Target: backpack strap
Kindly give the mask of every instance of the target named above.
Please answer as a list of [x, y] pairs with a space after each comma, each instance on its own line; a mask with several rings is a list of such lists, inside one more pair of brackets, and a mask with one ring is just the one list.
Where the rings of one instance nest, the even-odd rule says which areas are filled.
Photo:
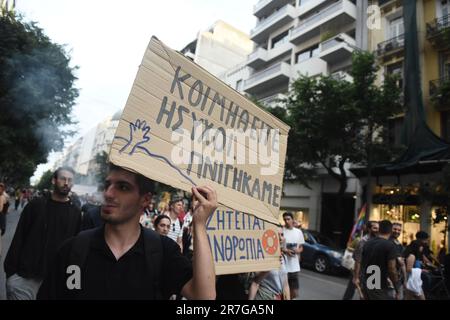
[[162, 273], [163, 251], [161, 236], [154, 231], [146, 228], [140, 228], [144, 233], [144, 247], [146, 264], [149, 271], [149, 283], [153, 286], [154, 290], [154, 298], [157, 300], [162, 300], [163, 298], [162, 289], [160, 281], [160, 276]]

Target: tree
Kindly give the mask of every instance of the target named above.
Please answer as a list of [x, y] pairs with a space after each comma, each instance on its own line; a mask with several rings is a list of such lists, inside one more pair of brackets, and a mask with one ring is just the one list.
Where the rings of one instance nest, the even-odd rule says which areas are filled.
[[97, 182], [102, 186], [107, 177], [109, 161], [108, 158], [108, 153], [104, 151], [100, 152], [102, 153], [97, 153], [95, 157], [95, 161], [97, 165], [97, 169], [96, 178]]
[[76, 79], [74, 72], [76, 68], [70, 66], [70, 57], [62, 46], [51, 42], [41, 29], [34, 22], [28, 23], [10, 13], [0, 16], [0, 159], [0, 179], [12, 183], [27, 183], [35, 170], [38, 164], [46, 162], [48, 154], [52, 151], [58, 151], [62, 149], [65, 136], [72, 134], [66, 127], [74, 123], [70, 117], [73, 106], [78, 95], [78, 90], [73, 86]]
[[37, 189], [42, 191], [46, 189], [49, 190], [53, 189], [52, 188], [52, 184], [53, 172], [50, 170], [46, 170], [48, 171], [44, 172], [36, 186]]
[[329, 76], [322, 76], [315, 78], [300, 76], [292, 85], [287, 99], [285, 103], [286, 108], [275, 108], [270, 111], [291, 126], [291, 130], [289, 134], [286, 161], [286, 171], [295, 179], [307, 186], [306, 181], [314, 178], [313, 172], [320, 168], [325, 169], [331, 177], [337, 180], [339, 184], [336, 201], [336, 211], [342, 210], [342, 203], [348, 180], [347, 172], [345, 166], [349, 163], [363, 164], [369, 166], [375, 161], [391, 160], [396, 154], [387, 138], [387, 129], [388, 120], [393, 116], [401, 112], [400, 95], [400, 89], [396, 86], [396, 77], [386, 76], [381, 86], [376, 85], [376, 75], [378, 68], [375, 63], [375, 58], [373, 54], [365, 52], [355, 52], [352, 58], [352, 70], [353, 82], [342, 80], [337, 80]]

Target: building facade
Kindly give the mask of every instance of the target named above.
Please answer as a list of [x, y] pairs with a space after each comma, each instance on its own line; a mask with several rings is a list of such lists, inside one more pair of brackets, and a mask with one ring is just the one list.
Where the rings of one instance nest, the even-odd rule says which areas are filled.
[[[250, 69], [250, 75], [244, 82], [243, 90], [264, 104], [273, 105], [288, 94], [290, 84], [301, 75], [313, 76], [330, 75], [340, 79], [353, 80], [348, 72], [351, 67], [351, 57], [354, 50], [367, 49], [367, 28], [365, 19], [368, 5], [367, 1], [333, 0], [260, 0], [254, 7], [253, 13], [259, 21], [249, 35], [255, 43], [255, 48], [248, 58], [247, 65]], [[284, 183], [281, 212], [290, 211], [294, 213], [296, 219], [303, 227], [323, 232], [344, 246], [360, 204], [361, 189], [358, 179], [347, 169], [349, 179], [344, 202], [345, 216], [337, 217], [333, 206], [338, 188], [338, 183], [323, 170], [318, 170], [318, 179], [309, 182], [310, 189], [295, 183]]]
[[243, 32], [224, 22], [219, 20], [206, 30], [199, 32], [196, 39], [180, 51], [186, 56], [215, 76], [222, 75], [241, 63], [246, 60], [247, 56], [252, 50], [253, 44], [248, 35]]
[[[450, 102], [450, 0], [417, 0], [417, 20], [421, 89], [423, 98], [426, 123], [435, 135], [450, 143], [450, 124], [449, 120]], [[374, 193], [373, 204], [370, 214], [370, 218], [375, 220], [386, 219], [402, 223], [405, 228], [401, 239], [407, 243], [414, 239], [415, 233], [419, 230], [424, 230], [431, 234], [431, 246], [434, 252], [438, 252], [444, 244], [448, 226], [446, 221], [448, 216], [436, 224], [436, 218], [443, 206], [437, 201], [423, 198], [423, 190], [428, 188], [431, 193], [438, 187], [441, 172], [399, 174], [395, 176], [389, 176], [383, 175], [377, 176], [371, 187]], [[380, 66], [380, 76], [393, 73], [400, 75], [399, 86], [404, 87], [405, 69], [405, 27], [403, 19], [403, 7], [404, 1], [399, 0], [370, 1], [370, 5], [378, 5], [380, 10], [380, 21], [379, 28], [368, 29], [368, 46], [370, 50], [375, 52]], [[391, 142], [399, 145], [403, 125], [405, 121], [405, 114], [400, 114], [391, 120], [389, 125]]]
[[77, 174], [76, 183], [81, 185], [96, 186], [98, 185], [96, 177], [98, 170], [98, 166], [96, 162], [96, 155], [104, 152], [108, 153], [114, 137], [121, 115], [122, 111], [118, 111], [112, 116], [97, 124], [97, 126], [88, 131], [86, 134], [76, 140], [76, 142], [67, 148], [60, 159], [55, 162], [55, 169], [60, 166], [67, 166], [72, 167]]

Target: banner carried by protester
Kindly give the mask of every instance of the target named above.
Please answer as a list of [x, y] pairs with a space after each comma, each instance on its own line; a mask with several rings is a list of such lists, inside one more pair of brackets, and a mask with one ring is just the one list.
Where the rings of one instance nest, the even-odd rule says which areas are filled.
[[211, 216], [207, 224], [207, 231], [215, 265], [216, 275], [225, 274], [264, 271], [278, 267], [280, 262], [280, 244], [278, 234], [279, 226], [264, 220], [260, 219], [255, 216], [225, 207], [221, 206]]
[[[139, 173], [149, 178], [189, 192], [193, 186], [209, 185], [216, 189], [222, 212], [234, 212], [234, 216], [226, 214], [223, 221], [219, 216], [209, 222], [211, 229], [224, 223], [232, 227], [226, 230], [219, 228], [208, 232], [219, 272], [234, 273], [244, 269], [238, 266], [251, 265], [253, 270], [272, 269], [279, 265], [279, 246], [275, 250], [277, 257], [273, 258], [271, 254], [267, 255], [262, 240], [265, 234], [273, 237], [278, 234], [274, 228], [278, 223], [287, 142], [288, 126], [262, 109], [191, 61], [183, 55], [166, 46], [153, 36], [141, 64], [119, 123], [110, 151], [110, 162]], [[252, 230], [237, 229], [239, 222], [248, 218], [258, 222]], [[244, 254], [238, 250], [250, 250]]]
[[207, 184], [216, 189], [220, 203], [230, 208], [244, 212], [248, 212], [272, 223], [277, 223], [281, 198], [288, 130], [288, 126], [253, 103], [181, 54], [167, 47], [153, 36], [143, 59], [117, 129], [110, 153], [110, 160], [115, 164], [133, 170], [153, 179], [183, 190], [190, 191], [192, 186]]

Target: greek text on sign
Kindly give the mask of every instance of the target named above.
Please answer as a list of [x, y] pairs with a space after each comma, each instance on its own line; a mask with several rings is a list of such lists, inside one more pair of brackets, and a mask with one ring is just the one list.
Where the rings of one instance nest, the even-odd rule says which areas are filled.
[[260, 108], [179, 53], [172, 50], [153, 37], [147, 49], [137, 75], [117, 130], [110, 153], [110, 160], [115, 164], [138, 172], [154, 180], [163, 182], [179, 189], [190, 191], [192, 186], [205, 184], [210, 185], [217, 190], [219, 202], [228, 207], [244, 212], [250, 212], [260, 218], [277, 224], [281, 199], [288, 126]]

